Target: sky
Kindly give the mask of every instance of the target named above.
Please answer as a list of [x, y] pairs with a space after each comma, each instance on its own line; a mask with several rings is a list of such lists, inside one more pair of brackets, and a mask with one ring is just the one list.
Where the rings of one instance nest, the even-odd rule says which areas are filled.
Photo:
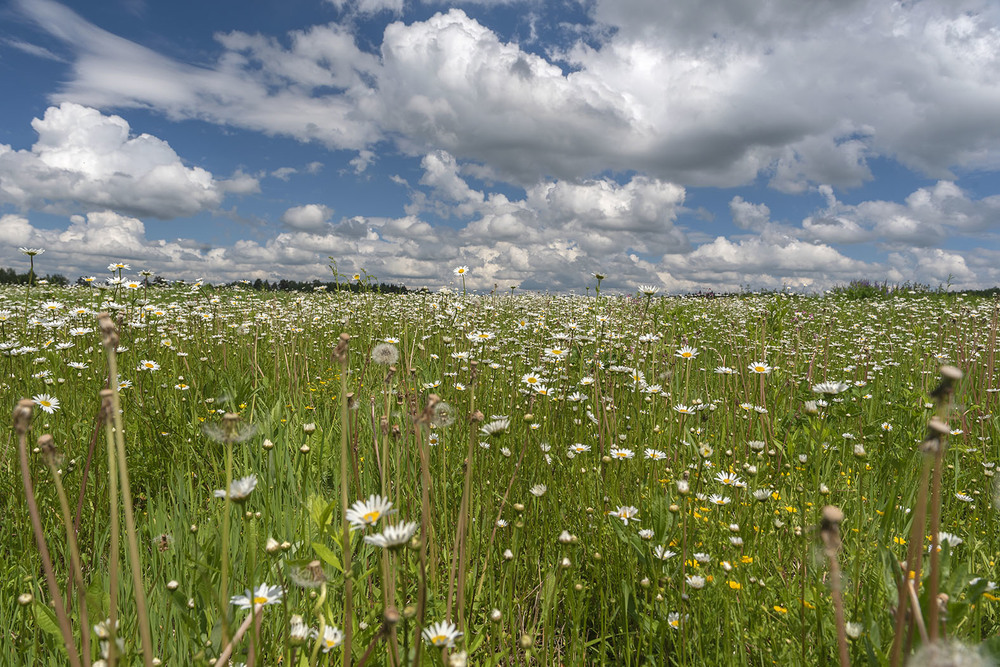
[[0, 266], [28, 270], [21, 247], [43, 248], [36, 271], [105, 277], [113, 260], [171, 278], [331, 280], [331, 257], [342, 274], [365, 272], [382, 282], [433, 288], [461, 285], [454, 269], [467, 265], [466, 287], [583, 293], [603, 273], [603, 289], [626, 292], [648, 284], [668, 293], [791, 288], [814, 292], [857, 279], [971, 288], [1000, 286], [1000, 4], [992, 0], [469, 0], [463, 3], [432, 0], [2, 0], [0, 21]]

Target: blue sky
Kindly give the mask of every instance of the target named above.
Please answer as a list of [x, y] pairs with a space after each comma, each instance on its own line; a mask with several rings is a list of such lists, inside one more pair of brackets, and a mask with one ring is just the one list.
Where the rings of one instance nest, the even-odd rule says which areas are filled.
[[467, 264], [469, 286], [582, 291], [600, 271], [608, 288], [625, 291], [649, 283], [669, 292], [753, 287], [823, 289], [855, 278], [975, 287], [1000, 285], [1000, 5], [986, 1], [767, 0], [644, 0], [412, 2], [408, 0], [94, 1], [14, 0], [0, 7], [0, 266], [27, 266], [19, 247], [45, 247], [39, 270], [100, 277], [112, 259], [171, 277], [214, 279], [328, 279], [330, 255], [347, 274], [363, 270], [386, 282], [433, 288], [455, 283], [454, 267]]

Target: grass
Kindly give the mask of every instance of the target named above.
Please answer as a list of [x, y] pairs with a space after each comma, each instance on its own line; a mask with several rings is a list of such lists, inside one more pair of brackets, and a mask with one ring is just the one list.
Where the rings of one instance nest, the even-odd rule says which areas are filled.
[[[382, 295], [371, 293], [267, 294], [209, 287], [89, 289], [33, 285], [0, 290], [1, 393], [11, 410], [21, 398], [37, 398], [25, 439], [39, 517], [73, 635], [65, 642], [31, 526], [13, 427], [0, 448], [0, 600], [0, 664], [67, 665], [69, 644], [90, 665], [110, 646], [93, 627], [115, 610], [121, 664], [208, 665], [221, 657], [258, 665], [401, 664], [544, 664], [839, 664], [843, 643], [851, 663], [880, 665], [911, 653], [924, 643], [915, 614], [897, 615], [904, 560], [922, 554], [914, 588], [924, 623], [934, 620], [928, 590], [947, 596], [928, 632], [996, 655], [1000, 597], [991, 580], [998, 560], [996, 370], [997, 302], [987, 298], [899, 292], [868, 300], [771, 295], [710, 299], [658, 297], [434, 294]], [[83, 616], [54, 474], [60, 478], [75, 529], [87, 617]], [[920, 452], [935, 414], [949, 423], [939, 460]], [[118, 365], [119, 429], [100, 399], [112, 362]], [[107, 352], [95, 314], [109, 311], [119, 341]], [[942, 363], [959, 367], [965, 377], [937, 396]], [[390, 511], [373, 513], [346, 511], [375, 494], [391, 504]], [[390, 549], [365, 541], [392, 526], [403, 536]], [[34, 443], [46, 433], [54, 438], [53, 468]], [[950, 535], [931, 559], [931, 521]], [[258, 604], [233, 605], [230, 598], [263, 586]], [[257, 485], [240, 498], [228, 485], [252, 474]], [[825, 395], [812, 389], [823, 381], [845, 384]], [[844, 514], [839, 524], [822, 511], [832, 504]], [[125, 509], [129, 491], [135, 526], [129, 529]]]

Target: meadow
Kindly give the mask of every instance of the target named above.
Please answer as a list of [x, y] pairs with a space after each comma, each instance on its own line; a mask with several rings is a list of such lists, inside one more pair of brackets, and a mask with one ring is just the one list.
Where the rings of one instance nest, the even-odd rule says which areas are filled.
[[998, 505], [997, 337], [1000, 301], [978, 297], [901, 291], [871, 299], [757, 293], [710, 299], [659, 296], [653, 288], [633, 295], [580, 296], [452, 291], [383, 295], [373, 290], [275, 293], [200, 284], [153, 286], [117, 266], [113, 283], [97, 287], [5, 286], [0, 293], [1, 398], [13, 416], [0, 452], [0, 665], [525, 665], [649, 665], [898, 664], [930, 645], [996, 658], [1000, 620]]

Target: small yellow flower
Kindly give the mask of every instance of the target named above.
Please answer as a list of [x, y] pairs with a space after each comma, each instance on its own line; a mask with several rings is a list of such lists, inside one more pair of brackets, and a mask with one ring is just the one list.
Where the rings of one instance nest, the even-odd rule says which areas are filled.
[[740, 590], [743, 588], [742, 587], [741, 583], [734, 581], [729, 581], [728, 584], [731, 589], [736, 590]]
[[786, 614], [788, 613], [788, 609], [782, 606], [778, 605], [774, 605], [773, 607], [774, 611], [775, 611], [782, 614]]

